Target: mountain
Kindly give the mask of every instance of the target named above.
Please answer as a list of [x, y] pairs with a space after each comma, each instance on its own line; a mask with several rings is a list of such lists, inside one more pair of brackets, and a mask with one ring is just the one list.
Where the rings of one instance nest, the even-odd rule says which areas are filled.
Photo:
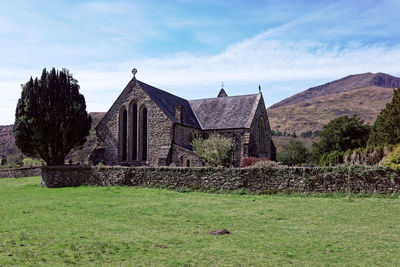
[[[81, 148], [72, 150], [70, 154], [66, 157], [66, 161], [70, 159], [74, 162], [81, 162], [87, 160], [87, 158], [96, 144], [96, 136], [94, 128], [103, 117], [105, 114], [105, 112], [92, 112], [88, 114], [92, 117], [92, 123], [90, 133], [85, 144]], [[3, 156], [9, 157], [8, 156], [12, 155], [16, 157], [22, 154], [15, 144], [15, 140], [12, 132], [13, 128], [13, 125], [9, 125], [5, 126], [0, 126], [0, 157]]]
[[297, 135], [309, 131], [315, 132], [321, 130], [323, 125], [327, 123], [334, 118], [345, 115], [351, 116], [355, 114], [362, 118], [367, 123], [372, 124], [379, 113], [391, 99], [393, 94], [393, 88], [400, 88], [400, 78], [395, 77], [384, 73], [366, 73], [362, 74], [353, 75], [318, 86], [310, 88], [291, 97], [285, 99], [275, 104], [268, 108], [268, 112], [271, 128], [276, 131], [291, 133], [296, 132]]
[[318, 86], [310, 88], [291, 97], [285, 99], [269, 107], [269, 109], [274, 109], [279, 107], [291, 105], [304, 102], [313, 98], [318, 97], [341, 93], [359, 88], [363, 88], [373, 86], [385, 88], [400, 88], [400, 78], [395, 77], [384, 73], [365, 73], [361, 74], [352, 75]]

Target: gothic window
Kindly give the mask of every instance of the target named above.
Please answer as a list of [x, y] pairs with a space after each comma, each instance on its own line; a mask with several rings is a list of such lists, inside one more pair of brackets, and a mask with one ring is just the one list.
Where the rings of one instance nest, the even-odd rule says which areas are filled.
[[132, 106], [131, 104], [132, 123], [132, 160], [135, 161], [137, 160], [137, 144], [138, 140], [137, 136], [138, 126], [137, 109], [137, 105], [135, 102]]
[[141, 134], [140, 138], [141, 152], [141, 159], [142, 161], [146, 161], [147, 159], [147, 108], [145, 107], [144, 106], [141, 110], [141, 117], [140, 115], [141, 121]]
[[127, 159], [127, 110], [123, 107], [120, 112], [119, 125], [120, 151], [121, 159], [122, 161], [126, 161]]
[[265, 154], [266, 135], [265, 132], [265, 122], [263, 117], [261, 116], [260, 115], [259, 122], [259, 153], [261, 154]]
[[188, 158], [186, 161], [186, 167], [190, 167], [190, 160]]

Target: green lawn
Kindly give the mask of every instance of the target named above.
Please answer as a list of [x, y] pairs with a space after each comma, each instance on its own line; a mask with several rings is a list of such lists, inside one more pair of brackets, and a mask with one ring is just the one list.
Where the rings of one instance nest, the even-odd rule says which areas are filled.
[[[261, 195], [218, 194], [197, 192], [183, 193], [161, 189], [118, 187], [86, 187], [50, 189], [40, 187], [40, 177], [14, 179], [0, 179], [0, 266], [43, 265], [55, 266], [76, 264], [93, 266], [106, 265], [139, 266], [249, 266], [305, 265], [320, 266], [332, 265], [363, 266], [400, 265], [400, 197], [352, 197], [348, 199], [343, 196], [310, 195]], [[210, 230], [226, 228], [231, 231], [232, 235], [214, 236], [206, 234]]]

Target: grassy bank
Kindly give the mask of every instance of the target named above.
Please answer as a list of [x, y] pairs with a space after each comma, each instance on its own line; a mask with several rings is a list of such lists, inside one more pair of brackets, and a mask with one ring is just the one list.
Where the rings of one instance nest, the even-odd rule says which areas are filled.
[[[50, 189], [40, 187], [40, 177], [16, 179], [0, 179], [0, 265], [64, 265], [79, 264], [96, 266], [109, 264], [145, 266], [186, 265], [204, 266], [209, 265], [230, 266], [290, 265], [400, 265], [400, 199], [387, 197], [347, 198], [339, 196], [307, 196], [215, 194], [195, 192], [183, 193], [161, 189], [118, 187], [86, 187]], [[233, 234], [220, 236], [207, 235], [210, 230], [226, 228]]]

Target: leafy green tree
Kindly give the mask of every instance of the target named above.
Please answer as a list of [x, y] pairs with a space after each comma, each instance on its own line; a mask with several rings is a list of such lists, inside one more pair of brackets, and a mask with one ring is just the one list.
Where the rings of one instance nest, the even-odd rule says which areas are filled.
[[393, 145], [400, 143], [400, 88], [394, 90], [393, 98], [380, 113], [377, 118], [372, 128], [370, 138], [369, 136], [368, 145], [375, 146], [380, 146], [392, 144]]
[[386, 157], [384, 161], [384, 166], [391, 168], [392, 170], [399, 171], [400, 173], [400, 144], [398, 144], [393, 150], [393, 151], [389, 153]]
[[307, 162], [309, 157], [309, 152], [302, 142], [297, 140], [292, 139], [288, 144], [284, 145], [283, 150], [282, 152], [278, 153], [277, 157], [277, 161], [287, 165], [295, 165]]
[[79, 87], [78, 83], [66, 69], [57, 72], [54, 68], [49, 73], [44, 68], [41, 78], [30, 79], [27, 83], [22, 86], [22, 92], [17, 104], [15, 122], [13, 130], [16, 144], [25, 155], [33, 157], [39, 156], [50, 166], [59, 165], [63, 165], [65, 156], [69, 153], [71, 149], [77, 146], [83, 145], [89, 132], [91, 124], [91, 118], [86, 111], [86, 103], [83, 95], [79, 93]]
[[370, 132], [370, 126], [364, 123], [364, 121], [355, 115], [351, 117], [345, 116], [337, 117], [324, 126], [322, 131], [318, 133], [320, 140], [319, 142], [313, 144], [311, 155], [311, 162], [318, 164], [320, 159], [324, 154], [328, 154], [334, 151], [343, 152], [347, 151], [349, 149], [355, 149], [361, 147], [366, 147]]
[[193, 140], [192, 145], [194, 152], [204, 161], [206, 165], [211, 166], [222, 166], [229, 167], [232, 163], [234, 150], [234, 146], [232, 140], [217, 134], [211, 134], [208, 139], [202, 139], [200, 138]]

